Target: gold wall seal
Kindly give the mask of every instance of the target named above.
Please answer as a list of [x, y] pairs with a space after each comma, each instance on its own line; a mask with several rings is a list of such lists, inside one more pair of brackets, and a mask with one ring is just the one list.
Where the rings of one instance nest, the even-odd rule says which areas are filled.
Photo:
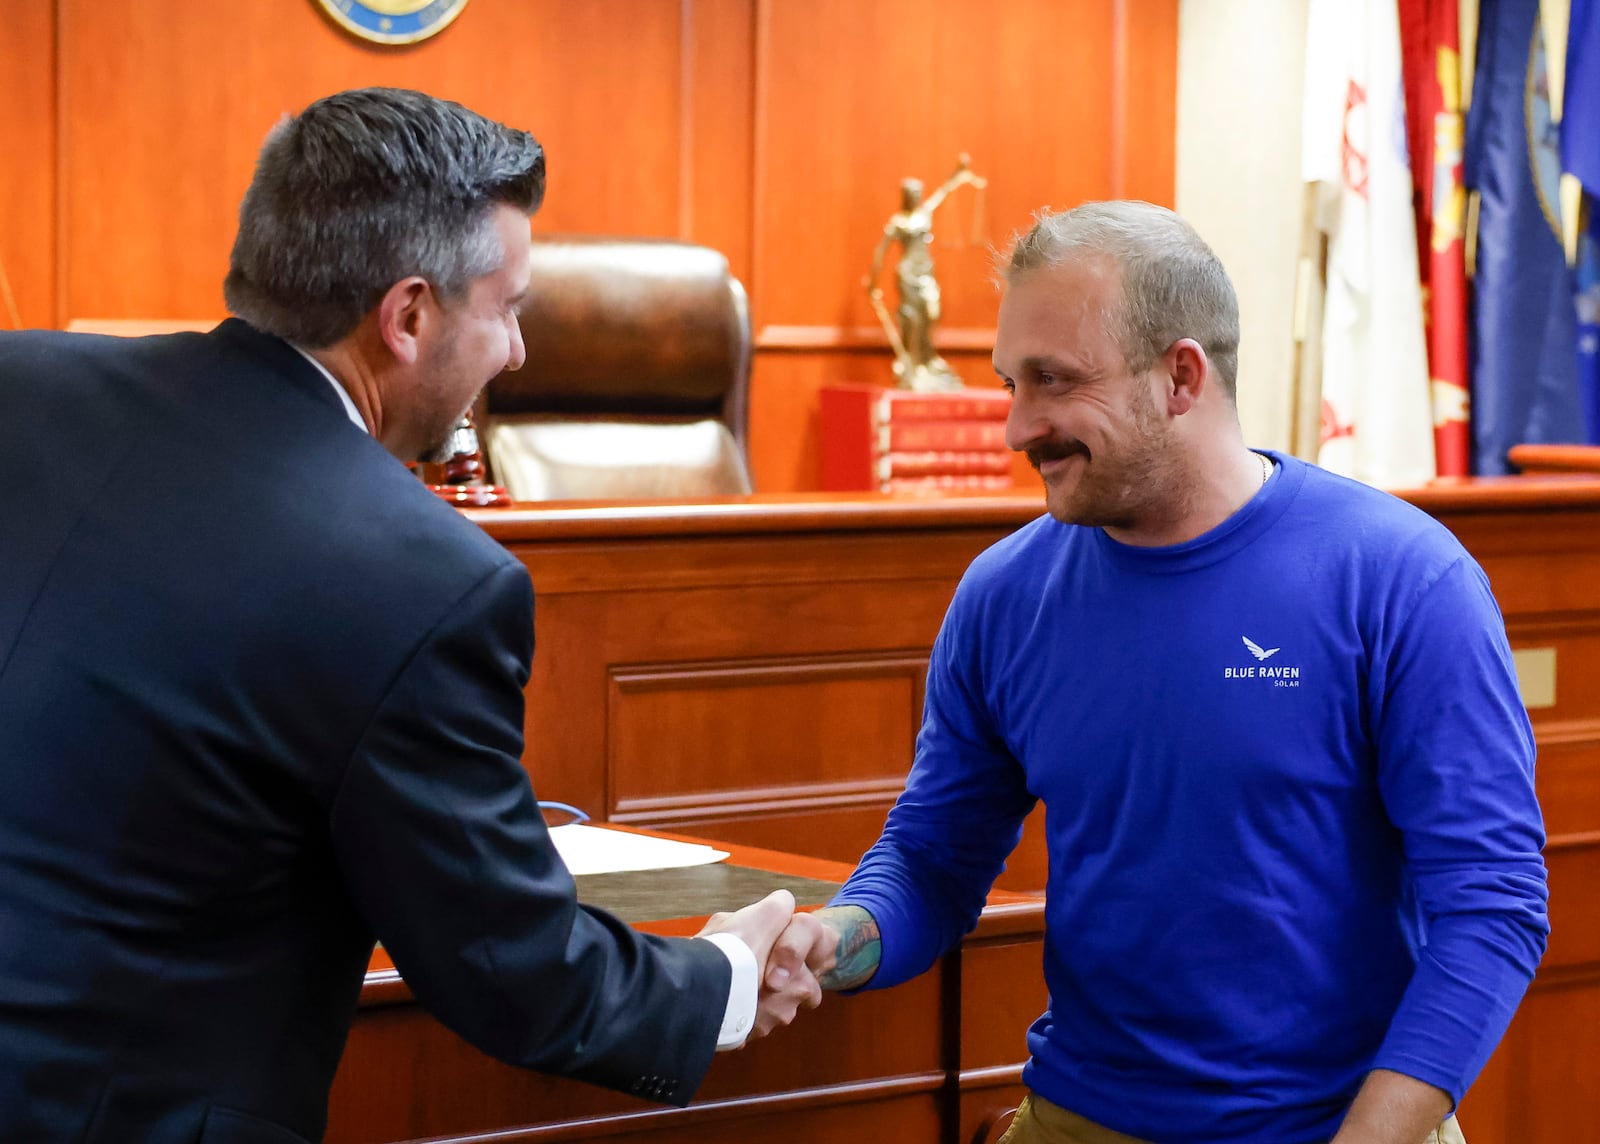
[[317, 4], [340, 26], [355, 36], [379, 44], [408, 44], [430, 38], [452, 22], [466, 5], [467, 0], [316, 0]]

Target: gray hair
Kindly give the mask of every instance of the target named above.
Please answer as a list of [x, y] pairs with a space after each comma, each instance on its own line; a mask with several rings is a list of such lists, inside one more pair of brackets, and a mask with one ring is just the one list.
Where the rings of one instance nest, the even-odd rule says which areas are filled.
[[1107, 315], [1131, 372], [1149, 369], [1177, 339], [1192, 338], [1204, 348], [1230, 399], [1235, 398], [1239, 339], [1238, 301], [1231, 281], [1217, 256], [1184, 219], [1166, 208], [1139, 201], [1090, 202], [1060, 213], [1041, 211], [1031, 229], [1016, 240], [1001, 276], [1011, 286], [1036, 269], [1054, 266], [1076, 256], [1100, 254], [1109, 257], [1121, 271], [1122, 301], [1120, 313]]
[[474, 279], [497, 268], [504, 255], [490, 217], [494, 206], [505, 203], [532, 215], [543, 198], [545, 175], [543, 149], [529, 134], [491, 121], [455, 103], [401, 89], [370, 88], [331, 95], [279, 123], [264, 141], [253, 179], [244, 197], [223, 295], [230, 311], [255, 327], [307, 348], [326, 348], [351, 333], [396, 282], [414, 275], [424, 278], [445, 299], [460, 297]]

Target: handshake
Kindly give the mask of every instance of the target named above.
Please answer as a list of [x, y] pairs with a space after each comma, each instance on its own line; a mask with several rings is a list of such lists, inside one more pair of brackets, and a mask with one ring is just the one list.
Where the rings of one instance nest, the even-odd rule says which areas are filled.
[[751, 949], [761, 970], [756, 1016], [750, 1039], [762, 1038], [776, 1027], [790, 1025], [800, 1008], [815, 1009], [821, 1002], [823, 991], [854, 987], [867, 981], [879, 962], [881, 946], [876, 925], [869, 913], [857, 906], [828, 907], [813, 913], [796, 913], [793, 895], [787, 890], [775, 890], [765, 898], [735, 912], [714, 914], [697, 936], [723, 932], [739, 937]]

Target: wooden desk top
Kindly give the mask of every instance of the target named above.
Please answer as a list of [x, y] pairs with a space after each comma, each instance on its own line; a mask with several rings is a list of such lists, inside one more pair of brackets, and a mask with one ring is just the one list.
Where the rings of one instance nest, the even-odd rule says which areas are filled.
[[[570, 1141], [627, 1138], [643, 1144], [749, 1144], [766, 1141], [883, 1139], [961, 1144], [992, 1139], [1021, 1098], [1026, 1029], [1048, 1003], [1040, 969], [1045, 907], [1041, 896], [995, 892], [972, 934], [926, 973], [893, 989], [832, 998], [779, 1033], [736, 1053], [719, 1054], [689, 1109], [676, 1109], [493, 1061], [463, 1042], [412, 1001], [387, 959], [375, 958], [330, 1100], [328, 1144], [385, 1144], [426, 1139], [441, 1144], [487, 1144], [487, 1140]], [[850, 872], [849, 864], [718, 842], [731, 856], [723, 866], [801, 889], [803, 908], [816, 908]], [[640, 930], [690, 936], [703, 926], [707, 910], [634, 923]]]
[[808, 492], [641, 502], [591, 501], [556, 501], [518, 504], [501, 509], [466, 509], [463, 513], [500, 541], [747, 534], [902, 531], [934, 528], [998, 526], [1013, 528], [1045, 512], [1040, 494], [951, 493], [935, 497], [894, 496], [869, 492], [836, 493]]
[[[712, 840], [597, 823], [608, 828], [708, 845], [729, 852], [728, 860], [709, 866], [577, 878], [579, 900], [623, 915], [630, 911], [617, 897], [617, 887], [631, 880], [652, 896], [674, 908], [671, 916], [634, 920], [625, 917], [637, 930], [665, 936], [694, 936], [714, 912], [747, 904], [780, 887], [795, 892], [798, 908], [809, 911], [823, 906], [854, 868], [849, 864]], [[1044, 897], [997, 890], [992, 892], [972, 936], [977, 939], [1042, 933], [1044, 928]], [[374, 951], [360, 998], [361, 1007], [390, 1005], [412, 1001], [412, 995], [382, 946]], [[747, 891], [730, 901], [729, 892]], [[663, 882], [673, 893], [661, 894]]]
[[[1017, 527], [1044, 514], [1044, 500], [1038, 492], [952, 494], [924, 498], [866, 493], [819, 493], [767, 494], [688, 501], [617, 502], [611, 501], [555, 501], [493, 509], [468, 509], [463, 512], [501, 542], [777, 533], [884, 532], [950, 528]], [[1551, 473], [1510, 477], [1440, 478], [1418, 488], [1392, 490], [1395, 495], [1432, 514], [1473, 514], [1536, 509], [1600, 510], [1600, 477], [1586, 474]]]

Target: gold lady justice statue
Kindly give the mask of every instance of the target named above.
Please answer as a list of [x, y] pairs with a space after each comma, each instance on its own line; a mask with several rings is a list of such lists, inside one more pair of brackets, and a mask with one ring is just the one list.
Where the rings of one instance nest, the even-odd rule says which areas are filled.
[[[902, 207], [890, 218], [874, 253], [870, 273], [864, 280], [870, 301], [887, 334], [896, 358], [893, 369], [900, 387], [923, 391], [960, 390], [963, 381], [934, 350], [932, 336], [941, 312], [939, 285], [935, 277], [931, 249], [933, 214], [950, 193], [966, 183], [981, 191], [988, 183], [971, 171], [969, 157], [962, 153], [955, 171], [942, 185], [922, 199], [923, 182], [912, 177], [901, 181]], [[889, 247], [897, 242], [900, 248], [895, 273], [899, 300], [896, 315], [891, 319], [878, 284]]]

